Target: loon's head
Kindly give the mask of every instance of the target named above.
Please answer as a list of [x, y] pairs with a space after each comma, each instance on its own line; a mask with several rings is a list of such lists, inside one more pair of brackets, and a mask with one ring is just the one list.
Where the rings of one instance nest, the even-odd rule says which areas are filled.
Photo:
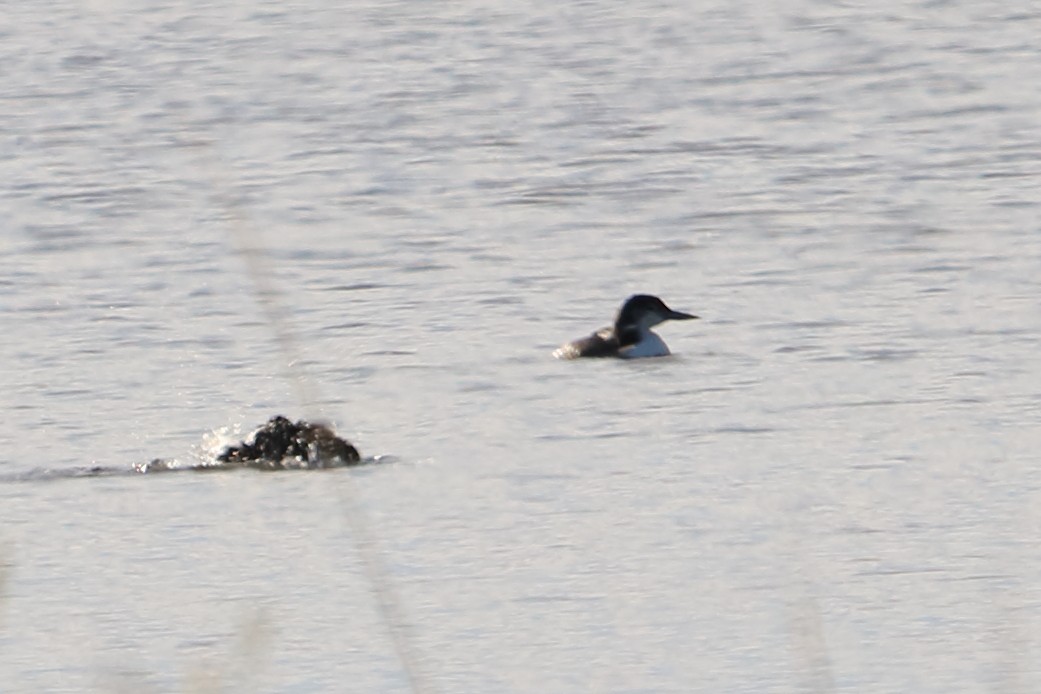
[[616, 319], [615, 326], [617, 331], [644, 331], [668, 320], [686, 320], [697, 319], [698, 316], [670, 309], [660, 298], [651, 295], [637, 294], [627, 299], [621, 308]]

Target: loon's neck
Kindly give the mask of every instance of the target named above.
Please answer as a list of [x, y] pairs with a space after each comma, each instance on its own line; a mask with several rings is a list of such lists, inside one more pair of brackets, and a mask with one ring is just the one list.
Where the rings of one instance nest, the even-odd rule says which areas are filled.
[[670, 352], [667, 346], [660, 336], [648, 328], [643, 327], [639, 329], [628, 333], [629, 339], [622, 342], [622, 346], [619, 350], [619, 356], [626, 358], [633, 358], [667, 356]]

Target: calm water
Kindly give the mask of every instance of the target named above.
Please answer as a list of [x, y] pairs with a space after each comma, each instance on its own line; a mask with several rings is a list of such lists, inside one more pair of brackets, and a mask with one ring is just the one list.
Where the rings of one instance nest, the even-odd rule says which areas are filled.
[[[1041, 690], [1041, 426], [1041, 13], [1005, 3], [882, 3], [863, 9], [826, 3], [435, 3], [171, 3], [141, 7], [117, 1], [8, 6], [0, 30], [0, 362], [4, 424], [0, 430], [0, 683], [10, 692], [409, 692], [364, 556], [377, 555], [383, 600], [398, 600], [396, 629], [429, 692], [1033, 692]], [[246, 430], [275, 413], [327, 416], [365, 452], [393, 462], [345, 472], [65, 476], [88, 465], [123, 469], [158, 456], [193, 462], [220, 436]], [[552, 347], [604, 325], [624, 296], [648, 291], [703, 320], [662, 326], [675, 357], [638, 363], [553, 361]], [[287, 358], [257, 294], [275, 291], [293, 341]], [[288, 358], [309, 389], [286, 377]]]

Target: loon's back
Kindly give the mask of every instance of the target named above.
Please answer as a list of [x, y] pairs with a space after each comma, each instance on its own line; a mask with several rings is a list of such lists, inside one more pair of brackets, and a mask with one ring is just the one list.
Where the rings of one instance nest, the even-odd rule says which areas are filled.
[[553, 356], [559, 359], [574, 359], [584, 357], [610, 357], [619, 356], [619, 352], [622, 347], [613, 327], [606, 327], [586, 337], [572, 341], [565, 344], [553, 352]]

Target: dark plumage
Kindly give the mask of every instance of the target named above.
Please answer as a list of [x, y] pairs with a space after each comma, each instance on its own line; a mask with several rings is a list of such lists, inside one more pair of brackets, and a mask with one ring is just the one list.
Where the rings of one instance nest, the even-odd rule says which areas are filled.
[[274, 416], [261, 427], [254, 431], [249, 442], [227, 447], [217, 458], [219, 462], [272, 470], [301, 467], [310, 468], [338, 467], [359, 464], [361, 455], [352, 444], [336, 435], [332, 429], [324, 424], [307, 422], [303, 420], [294, 423], [282, 416]]

